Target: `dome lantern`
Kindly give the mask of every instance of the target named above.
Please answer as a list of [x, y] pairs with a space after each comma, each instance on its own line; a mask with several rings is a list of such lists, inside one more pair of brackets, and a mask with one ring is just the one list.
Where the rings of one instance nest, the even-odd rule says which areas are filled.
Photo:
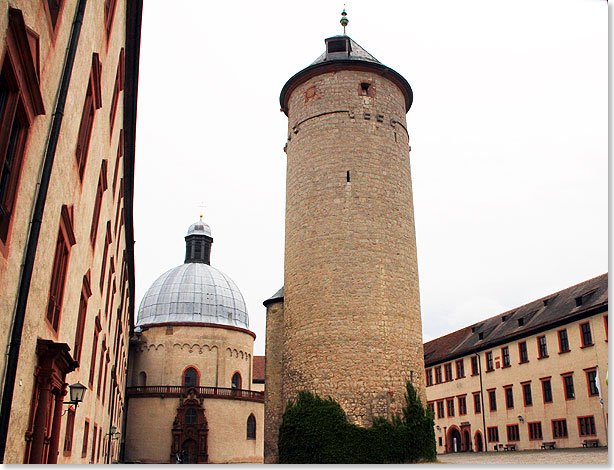
[[211, 247], [213, 240], [210, 228], [202, 219], [203, 215], [201, 213], [200, 219], [189, 227], [188, 232], [185, 238], [186, 244], [186, 250], [185, 263], [203, 263], [209, 265], [210, 263], [210, 257]]

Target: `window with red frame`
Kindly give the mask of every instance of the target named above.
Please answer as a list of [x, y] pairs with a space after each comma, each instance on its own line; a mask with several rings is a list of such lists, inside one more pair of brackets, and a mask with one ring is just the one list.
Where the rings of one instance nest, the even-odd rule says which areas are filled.
[[605, 331], [606, 341], [608, 341], [608, 315], [605, 315], [604, 318]]
[[91, 295], [91, 292], [89, 278], [89, 270], [83, 278], [82, 288], [78, 313], [78, 317], [75, 338], [73, 357], [75, 361], [80, 362], [85, 325], [87, 313], [88, 300]]
[[507, 425], [507, 438], [508, 442], [519, 441], [519, 428], [518, 424], [514, 424], [512, 425]]
[[81, 457], [84, 458], [87, 456], [88, 443], [89, 433], [89, 420], [85, 418], [84, 429], [83, 439], [82, 446], [82, 452]]
[[497, 410], [496, 399], [496, 394], [495, 390], [489, 390], [488, 393], [489, 399], [489, 403], [490, 411], [495, 411]]
[[105, 275], [106, 273], [106, 267], [108, 251], [108, 248], [112, 240], [112, 237], [110, 225], [110, 221], [107, 222], [105, 240], [103, 254], [101, 262], [101, 267], [100, 280], [99, 284], [101, 293], [103, 292]]
[[199, 384], [199, 378], [198, 380], [199, 375], [197, 370], [193, 367], [189, 367], [184, 371], [183, 378], [182, 382], [184, 387], [197, 387]]
[[65, 432], [64, 448], [63, 449], [64, 455], [70, 455], [72, 451], [72, 447], [74, 428], [75, 410], [71, 406], [67, 411], [66, 425]]
[[479, 373], [479, 369], [478, 360], [477, 356], [472, 356], [471, 359], [471, 371], [472, 376], [474, 375], [478, 375]]
[[104, 358], [106, 351], [106, 343], [104, 339], [103, 338], [102, 345], [100, 352], [100, 356], [98, 373], [97, 390], [97, 396], [100, 397], [101, 388], [102, 384], [102, 377]]
[[579, 434], [581, 437], [586, 436], [592, 436], [596, 435], [596, 430], [594, 416], [585, 416], [581, 417], [578, 417], [578, 424]]
[[115, 199], [116, 189], [119, 171], [120, 161], [123, 156], [123, 129], [120, 130], [119, 140], [116, 158], [114, 170], [112, 189], [113, 195], [114, 201]]
[[427, 369], [426, 372], [426, 386], [430, 386], [433, 385], [433, 376], [432, 369]]
[[49, 291], [49, 297], [46, 312], [46, 318], [53, 330], [58, 333], [60, 320], [63, 299], [66, 276], [68, 268], [70, 249], [76, 242], [74, 235], [72, 224], [72, 209], [64, 205], [61, 210], [60, 225], [55, 251]]
[[542, 386], [543, 398], [544, 403], [552, 403], [553, 399], [552, 395], [551, 380], [549, 379], [542, 379], [541, 382], [542, 382]]
[[466, 377], [465, 376], [464, 367], [464, 360], [462, 359], [456, 361], [456, 377], [457, 379]]
[[565, 375], [561, 378], [563, 378], [564, 389], [565, 395], [566, 400], [570, 400], [575, 398], [573, 379], [573, 377], [570, 373], [569, 375]]
[[438, 401], [437, 404], [437, 418], [443, 418], [445, 417], [444, 410], [444, 405], [443, 401]]
[[13, 216], [29, 126], [36, 116], [45, 113], [38, 77], [39, 64], [38, 49], [38, 36], [26, 27], [21, 10], [8, 7], [8, 27], [5, 33], [5, 47], [0, 72], [0, 241], [5, 245], [8, 241], [9, 229]]
[[592, 336], [589, 322], [587, 322], [580, 325], [582, 344], [583, 347], [592, 346], [593, 344]]
[[529, 383], [523, 383], [522, 386], [524, 403], [525, 407], [528, 406], [532, 406], [532, 397], [531, 384]]
[[435, 382], [436, 384], [440, 384], [442, 381], [442, 375], [441, 366], [437, 366], [435, 369]]
[[588, 390], [589, 396], [597, 396], [599, 395], [599, 391], [597, 385], [597, 373], [595, 369], [593, 370], [586, 371], [586, 374], [588, 386]]
[[102, 67], [100, 62], [98, 53], [93, 53], [89, 80], [85, 98], [77, 140], [75, 154], [80, 181], [82, 182], [83, 180], [87, 159], [90, 140], [94, 121], [95, 111], [102, 106], [100, 82], [101, 70]]
[[562, 329], [557, 332], [558, 336], [559, 344], [559, 353], [563, 353], [571, 351], [570, 350], [567, 332], [566, 329]]
[[112, 97], [110, 113], [109, 117], [110, 125], [110, 136], [112, 137], [116, 113], [119, 101], [119, 97], [120, 93], [124, 88], [124, 49], [122, 48], [120, 52], [113, 93]]
[[519, 351], [519, 359], [520, 359], [519, 363], [524, 363], [528, 362], [528, 355], [527, 346], [525, 341], [518, 343]]
[[96, 321], [95, 328], [93, 336], [93, 342], [91, 358], [90, 365], [90, 372], [88, 382], [90, 389], [93, 390], [93, 386], [95, 371], [96, 360], [97, 354], [97, 349], [99, 334], [101, 330], [100, 319], [97, 316]]
[[444, 365], [445, 381], [451, 381], [452, 379], [452, 364], [450, 363], [448, 363]]
[[449, 417], [453, 417], [454, 415], [454, 399], [448, 399], [446, 400], [447, 410], [447, 416]]
[[106, 176], [107, 172], [107, 161], [105, 158], [102, 162], [98, 183], [92, 217], [90, 235], [90, 239], [92, 248], [95, 248], [97, 234], [99, 223], [101, 209], [103, 196], [107, 188], [107, 180]]
[[566, 419], [559, 419], [557, 420], [552, 420], [553, 439], [554, 438], [567, 438], [568, 436], [567, 428]]
[[466, 396], [462, 396], [458, 397], [458, 410], [459, 416], [462, 415], [466, 415], [467, 413]]
[[99, 428], [98, 437], [98, 444], [96, 462], [98, 463], [100, 460], [101, 445], [102, 435], [102, 427]]
[[499, 427], [495, 426], [493, 427], [489, 427], [487, 428], [488, 442], [499, 442], [498, 428]]
[[528, 422], [529, 438], [531, 440], [541, 440], [543, 439], [541, 422], [530, 422], [529, 424]]
[[117, 0], [104, 0], [104, 15], [105, 29], [108, 41], [111, 33], [114, 15]]
[[90, 463], [93, 463], [95, 459], [96, 451], [96, 444], [97, 434], [98, 428], [96, 424], [94, 424], [93, 432], [92, 445], [92, 451]]
[[474, 407], [474, 411], [476, 414], [481, 413], [481, 401], [480, 392], [475, 392], [473, 393]]
[[547, 358], [548, 356], [546, 338], [545, 336], [539, 336], [537, 339], [538, 346], [538, 350], [539, 358]]
[[493, 357], [493, 353], [490, 351], [486, 353], [486, 364], [487, 362], [486, 372], [493, 371], [494, 369]]
[[502, 361], [502, 366], [504, 367], [508, 367], [511, 365], [510, 362], [509, 347], [506, 346], [501, 349]]
[[512, 387], [506, 387], [504, 388], [505, 392], [506, 408], [509, 409], [514, 409], [513, 391]]

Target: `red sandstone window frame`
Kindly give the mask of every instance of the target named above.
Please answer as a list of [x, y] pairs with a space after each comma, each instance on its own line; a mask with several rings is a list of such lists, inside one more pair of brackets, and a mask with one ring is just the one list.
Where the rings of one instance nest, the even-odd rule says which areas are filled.
[[452, 373], [452, 364], [451, 362], [449, 363], [444, 364], [444, 372], [445, 382], [451, 381], [453, 380]]
[[454, 398], [447, 398], [446, 401], [446, 407], [447, 417], [453, 417], [455, 416], [454, 403]]
[[51, 275], [45, 319], [47, 324], [56, 335], [59, 331], [66, 279], [70, 258], [71, 247], [75, 245], [76, 241], [73, 229], [73, 208], [63, 205], [61, 210], [58, 234]]
[[501, 360], [502, 368], [512, 367], [511, 366], [511, 360], [509, 352], [509, 346], [505, 346], [501, 348]]
[[552, 427], [552, 435], [554, 439], [564, 439], [568, 438], [568, 430], [567, 426], [566, 419], [556, 419], [551, 421]]
[[106, 272], [106, 267], [108, 251], [109, 246], [112, 242], [112, 235], [110, 225], [110, 221], [107, 221], [106, 231], [105, 238], [103, 253], [101, 261], [101, 269], [99, 282], [100, 290], [102, 294], [104, 287], [104, 283]]
[[[59, 23], [63, 13], [65, 2], [64, 0], [43, 0], [45, 15], [47, 19], [51, 37], [53, 44], [57, 36], [58, 28]], [[56, 4], [52, 7], [52, 3]]]
[[104, 23], [106, 35], [107, 45], [110, 38], [112, 32], [114, 17], [117, 1], [118, 0], [105, 0], [104, 5]]
[[[599, 396], [599, 393], [598, 384], [596, 383], [597, 379], [597, 371], [596, 367], [590, 367], [592, 368], [582, 369], [584, 370], [587, 383], [587, 388], [588, 396], [590, 397]], [[592, 382], [595, 383], [595, 387], [594, 394], [591, 385]], [[595, 382], [591, 381], [591, 374], [595, 373], [594, 381]]]
[[485, 353], [486, 365], [486, 371], [484, 372], [491, 372], [495, 370], [494, 367], [494, 363], [493, 352], [489, 351]]
[[428, 402], [427, 405], [430, 410], [433, 414], [433, 417], [435, 417], [435, 402]]
[[75, 410], [71, 405], [67, 411], [66, 423], [65, 432], [65, 436], [63, 450], [63, 456], [70, 456], [72, 452], [72, 449], [74, 430]]
[[472, 376], [479, 375], [479, 370], [478, 357], [476, 356], [472, 356], [471, 359], [471, 370], [472, 370], [471, 374]]
[[[579, 324], [581, 342], [582, 344], [581, 348], [585, 348], [593, 346], [594, 344], [592, 337], [592, 332], [589, 321]], [[585, 328], [583, 328], [586, 327], [586, 331]]]
[[249, 440], [255, 440], [256, 438], [256, 419], [253, 413], [252, 413], [248, 416], [246, 426], [246, 439]]
[[547, 347], [547, 342], [546, 337], [545, 335], [541, 335], [536, 338], [537, 341], [538, 359], [544, 359], [550, 357], [548, 356]]
[[[182, 386], [187, 387], [187, 386], [194, 387], [199, 387], [200, 385], [200, 377], [201, 375], [199, 369], [194, 365], [189, 365], [183, 369], [181, 376], [181, 382]], [[196, 381], [195, 385], [186, 385], [186, 374], [189, 370], [193, 370], [196, 372], [195, 381]]]
[[100, 398], [100, 395], [102, 383], [102, 375], [104, 358], [106, 351], [107, 347], [106, 344], [106, 339], [103, 339], [100, 351], [100, 359], [98, 372], [97, 391], [97, 397]]
[[605, 335], [605, 341], [608, 342], [608, 316], [607, 314], [602, 318], [604, 319]]
[[596, 436], [597, 435], [595, 422], [594, 415], [587, 416], [577, 416], [578, 428], [578, 432], [580, 437]]
[[459, 416], [462, 416], [467, 414], [467, 407], [466, 400], [467, 394], [462, 394], [464, 395], [457, 396], [458, 406], [458, 412]]
[[124, 48], [122, 48], [120, 52], [117, 68], [116, 75], [109, 116], [110, 135], [110, 139], [112, 139], [115, 120], [118, 105], [119, 101], [119, 97], [120, 93], [124, 90]]
[[530, 441], [542, 440], [543, 439], [543, 435], [542, 430], [541, 421], [537, 421], [533, 422], [529, 422], [527, 423], [529, 438]]
[[435, 369], [435, 384], [439, 384], [442, 383], [443, 379], [441, 370], [441, 366], [436, 366]]
[[506, 409], [513, 409], [514, 407], [513, 390], [512, 385], [507, 385], [502, 388], [504, 388], [504, 392], [506, 407]]
[[489, 411], [493, 412], [497, 411], [496, 396], [496, 390], [494, 387], [493, 389], [489, 389], [487, 390], [489, 399]]
[[98, 228], [100, 220], [100, 216], [104, 194], [107, 188], [107, 160], [103, 158], [101, 165], [94, 205], [90, 233], [90, 240], [92, 248], [95, 250]]
[[[532, 393], [531, 381], [529, 380], [530, 381], [521, 382], [521, 384], [523, 395], [523, 403], [525, 407], [533, 406]], [[527, 392], [528, 389], [528, 394]]]
[[433, 372], [432, 368], [428, 368], [430, 369], [426, 369], [425, 373], [426, 385], [428, 387], [433, 385]]
[[437, 418], [440, 419], [445, 418], [445, 413], [444, 404], [443, 400], [438, 400], [437, 403]]
[[100, 311], [95, 320], [95, 329], [93, 335], [93, 342], [91, 358], [90, 363], [90, 370], [88, 382], [89, 387], [92, 392], [93, 390], [94, 378], [96, 365], [97, 349], [99, 334], [101, 330], [100, 315]]
[[481, 399], [480, 392], [473, 392], [474, 409], [474, 413], [479, 415], [482, 411], [481, 410]]
[[571, 372], [560, 373], [562, 379], [564, 395], [566, 401], [573, 400], [575, 399], [575, 389], [573, 381], [573, 371], [569, 371]]
[[118, 175], [119, 171], [119, 165], [120, 161], [123, 157], [124, 147], [123, 142], [124, 144], [124, 133], [123, 129], [120, 129], [119, 139], [115, 163], [113, 179], [112, 188], [113, 196], [113, 200], [115, 200]]
[[[570, 352], [569, 340], [566, 327], [561, 329], [557, 330], [557, 335], [559, 347], [559, 354]], [[564, 333], [565, 337], [563, 342], [562, 335]], [[566, 349], [564, 349], [564, 346], [566, 346]]]
[[92, 447], [92, 452], [91, 456], [90, 463], [94, 463], [95, 459], [96, 451], [96, 443], [98, 427], [96, 423], [95, 422], [93, 430]]
[[488, 442], [499, 442], [498, 427], [499, 426], [490, 426], [492, 427], [487, 427], [487, 432]]
[[82, 447], [81, 458], [86, 458], [87, 456], [88, 445], [89, 433], [89, 425], [90, 423], [88, 418], [85, 418], [84, 425], [84, 429]]
[[456, 370], [456, 379], [460, 379], [465, 377], [464, 366], [464, 359], [460, 359], [455, 362]]
[[[545, 404], [549, 403], [553, 403], [552, 385], [551, 381], [551, 377], [546, 377], [544, 378], [540, 378], [541, 383], [542, 387], [543, 403]], [[546, 400], [546, 384], [547, 382], [550, 396], [550, 400]]]
[[517, 424], [506, 425], [507, 437], [507, 441], [510, 442], [516, 442], [520, 440], [519, 431], [519, 425]]
[[[529, 363], [528, 354], [528, 350], [526, 341], [522, 341], [518, 343], [519, 357], [519, 364]], [[525, 357], [524, 361], [523, 359], [523, 353]]]
[[75, 361], [80, 362], [81, 356], [83, 339], [87, 314], [88, 300], [92, 293], [90, 286], [90, 271], [88, 271], [83, 278], [81, 294], [78, 314], [77, 325], [75, 335], [74, 350], [73, 357]]

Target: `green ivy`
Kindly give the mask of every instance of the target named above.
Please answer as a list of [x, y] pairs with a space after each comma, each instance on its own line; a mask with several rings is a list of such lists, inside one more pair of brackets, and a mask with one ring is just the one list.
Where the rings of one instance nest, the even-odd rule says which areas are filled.
[[383, 418], [375, 418], [371, 427], [365, 428], [350, 424], [341, 406], [331, 398], [323, 399], [308, 390], [299, 392], [296, 402], [289, 401], [283, 416], [278, 441], [279, 463], [286, 464], [310, 463], [327, 464], [354, 464], [413, 463], [421, 461], [433, 461], [436, 457], [436, 447], [433, 416], [429, 409], [425, 410], [411, 383], [407, 381], [405, 397], [406, 404], [400, 416], [394, 415], [391, 422]]

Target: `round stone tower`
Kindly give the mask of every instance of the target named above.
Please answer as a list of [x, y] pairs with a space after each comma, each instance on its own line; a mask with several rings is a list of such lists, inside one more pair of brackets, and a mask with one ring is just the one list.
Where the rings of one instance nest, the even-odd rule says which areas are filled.
[[325, 39], [326, 51], [313, 63], [290, 78], [279, 95], [282, 111], [288, 116], [285, 258], [285, 275], [282, 337], [269, 339], [282, 349], [281, 396], [284, 404], [301, 390], [313, 391], [324, 397], [330, 396], [340, 403], [351, 422], [367, 427], [375, 416], [387, 416], [400, 411], [404, 403], [405, 382], [410, 379], [424, 400], [423, 372], [424, 368], [417, 261], [409, 155], [410, 149], [405, 116], [411, 106], [413, 97], [410, 85], [401, 75], [378, 61], [348, 36], [342, 35]]

